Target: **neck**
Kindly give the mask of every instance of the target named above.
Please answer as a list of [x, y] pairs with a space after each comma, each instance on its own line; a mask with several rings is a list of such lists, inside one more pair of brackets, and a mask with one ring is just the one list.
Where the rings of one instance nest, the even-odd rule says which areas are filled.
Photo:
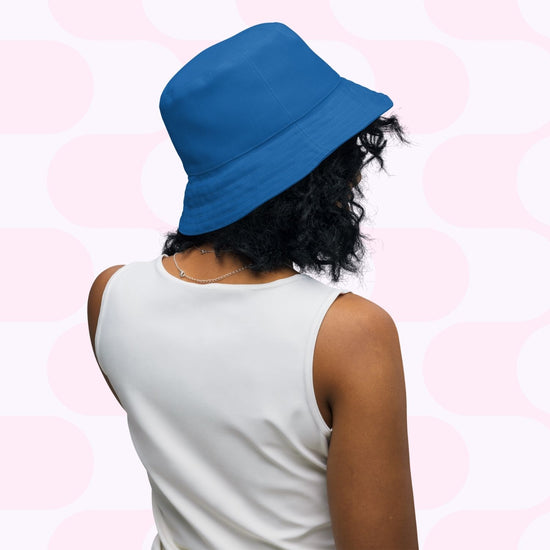
[[[213, 246], [205, 243], [204, 245], [193, 247], [182, 252], [176, 254], [176, 259], [179, 266], [190, 275], [198, 279], [209, 279], [217, 277], [244, 266], [252, 263], [252, 261], [244, 261], [236, 255], [230, 252], [222, 252], [218, 258], [215, 254]], [[259, 283], [268, 282], [293, 275], [299, 272], [288, 266], [267, 272], [256, 272], [246, 269], [231, 276], [220, 282], [233, 283]], [[201, 249], [207, 250], [207, 253], [202, 253]], [[165, 264], [170, 269], [169, 264]]]

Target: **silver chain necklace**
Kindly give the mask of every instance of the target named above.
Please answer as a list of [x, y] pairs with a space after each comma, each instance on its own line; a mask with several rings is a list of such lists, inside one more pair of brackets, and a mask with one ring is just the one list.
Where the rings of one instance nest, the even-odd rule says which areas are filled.
[[[246, 266], [244, 266], [219, 277], [211, 279], [200, 279], [194, 278], [188, 275], [181, 269], [177, 263], [176, 258], [176, 254], [174, 254], [173, 258], [175, 266], [179, 272], [181, 278], [187, 278], [195, 282], [203, 284], [212, 283], [216, 282], [237, 273], [246, 269], [252, 266], [252, 263]], [[214, 252], [204, 249], [200, 248], [201, 254], [204, 254], [210, 252]]]

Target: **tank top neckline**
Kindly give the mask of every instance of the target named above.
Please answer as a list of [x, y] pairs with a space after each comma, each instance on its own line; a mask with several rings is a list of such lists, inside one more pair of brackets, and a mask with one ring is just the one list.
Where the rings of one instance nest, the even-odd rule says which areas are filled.
[[169, 256], [166, 254], [162, 254], [156, 259], [155, 263], [158, 271], [163, 277], [171, 280], [178, 285], [183, 285], [186, 287], [197, 287], [201, 289], [214, 288], [233, 288], [237, 290], [251, 289], [252, 290], [273, 288], [294, 282], [304, 277], [308, 275], [301, 273], [297, 273], [288, 277], [281, 278], [276, 280], [264, 283], [239, 283], [235, 284], [229, 283], [212, 283], [204, 284], [191, 282], [178, 278], [171, 274], [166, 270], [162, 261], [163, 258]]

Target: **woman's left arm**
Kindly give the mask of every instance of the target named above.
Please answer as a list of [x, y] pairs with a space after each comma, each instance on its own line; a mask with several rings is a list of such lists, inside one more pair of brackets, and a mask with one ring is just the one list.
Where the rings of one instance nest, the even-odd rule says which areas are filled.
[[109, 380], [101, 368], [95, 354], [95, 337], [98, 321], [103, 293], [106, 286], [109, 280], [115, 272], [124, 265], [117, 265], [109, 268], [100, 273], [93, 283], [89, 293], [87, 307], [88, 321], [88, 325], [91, 343], [93, 351], [101, 371], [108, 385], [118, 402], [122, 405]]

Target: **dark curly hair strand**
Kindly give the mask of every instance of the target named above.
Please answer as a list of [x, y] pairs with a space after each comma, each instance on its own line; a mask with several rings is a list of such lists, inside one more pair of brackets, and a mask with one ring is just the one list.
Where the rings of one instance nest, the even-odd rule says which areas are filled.
[[319, 274], [329, 269], [332, 282], [340, 281], [342, 269], [354, 274], [359, 272], [366, 249], [364, 240], [370, 241], [371, 237], [360, 232], [360, 224], [366, 219], [365, 210], [358, 201], [365, 196], [359, 185], [362, 170], [375, 160], [380, 170], [385, 170], [383, 152], [387, 144], [388, 137], [393, 137], [402, 143], [409, 143], [405, 136], [405, 132], [396, 116], [380, 117], [360, 132], [341, 145], [320, 163], [313, 171], [286, 190], [261, 205], [241, 219], [223, 228], [198, 235], [183, 235], [179, 231], [167, 233], [162, 253], [169, 255], [208, 243], [212, 245], [218, 258], [222, 252], [230, 252], [246, 263], [253, 263], [249, 270], [257, 272], [273, 271], [285, 266], [296, 266], [303, 272], [309, 270]]

